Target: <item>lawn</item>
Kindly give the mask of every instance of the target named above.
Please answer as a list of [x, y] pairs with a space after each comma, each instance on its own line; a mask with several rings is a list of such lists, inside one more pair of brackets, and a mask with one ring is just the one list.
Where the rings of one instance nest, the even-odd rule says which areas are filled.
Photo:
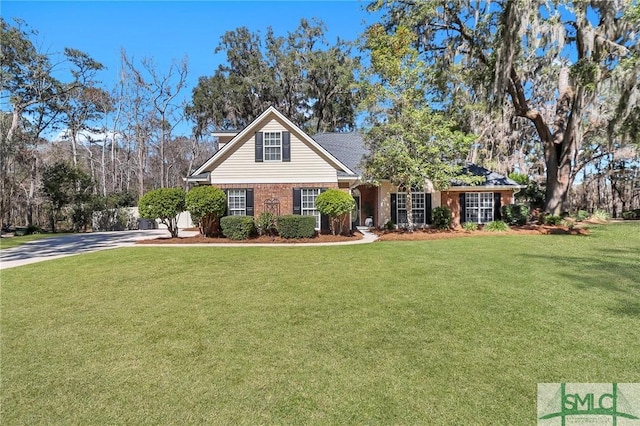
[[535, 424], [537, 382], [638, 382], [640, 365], [640, 224], [625, 223], [596, 227], [590, 236], [494, 236], [411, 242], [380, 242], [366, 245], [323, 247], [133, 247], [71, 257], [1, 271], [2, 342], [1, 398], [2, 424], [373, 424]]

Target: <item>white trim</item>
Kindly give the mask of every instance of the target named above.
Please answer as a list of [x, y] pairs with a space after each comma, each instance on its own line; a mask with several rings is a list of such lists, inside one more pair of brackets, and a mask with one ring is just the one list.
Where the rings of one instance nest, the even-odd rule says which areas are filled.
[[[263, 133], [262, 146], [263, 152], [262, 154], [263, 162], [276, 162], [280, 163], [283, 162], [283, 131], [264, 131]], [[279, 159], [267, 159], [267, 148], [279, 148]], [[279, 135], [278, 142], [279, 140], [279, 145], [275, 146], [276, 145], [269, 145], [268, 147], [266, 143], [267, 139], [267, 134], [272, 135]]]
[[335, 167], [340, 169], [349, 174], [355, 175], [355, 173], [331, 154], [297, 126], [272, 106], [261, 114], [233, 138], [215, 153], [201, 166], [191, 175], [197, 175], [209, 170], [209, 168], [215, 164], [218, 159], [238, 145], [243, 138], [254, 131], [258, 124], [264, 120], [269, 114], [273, 114], [288, 126], [295, 130], [301, 138], [302, 141], [308, 144], [325, 156], [329, 163]]

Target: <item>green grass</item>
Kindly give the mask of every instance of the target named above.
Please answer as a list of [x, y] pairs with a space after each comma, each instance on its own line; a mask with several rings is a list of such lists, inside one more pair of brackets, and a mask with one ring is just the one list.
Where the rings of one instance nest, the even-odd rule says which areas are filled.
[[2, 271], [1, 317], [2, 333], [1, 391], [2, 424], [355, 424], [536, 424], [536, 385], [542, 382], [637, 382], [640, 369], [640, 225], [626, 223], [596, 227], [590, 236], [489, 236], [418, 242], [386, 242], [355, 246], [314, 247], [168, 248], [135, 247], [71, 257]]
[[60, 234], [33, 234], [29, 235], [10, 237], [6, 237], [0, 238], [0, 249], [5, 249], [15, 247], [31, 241], [57, 236], [60, 236]]

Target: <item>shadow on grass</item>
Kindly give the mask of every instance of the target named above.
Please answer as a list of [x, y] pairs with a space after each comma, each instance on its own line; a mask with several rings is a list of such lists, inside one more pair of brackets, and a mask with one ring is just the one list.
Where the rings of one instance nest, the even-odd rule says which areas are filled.
[[640, 266], [632, 260], [638, 255], [637, 251], [630, 249], [608, 249], [606, 254], [600, 253], [582, 256], [568, 255], [526, 255], [527, 260], [538, 260], [558, 264], [567, 270], [560, 275], [570, 279], [578, 289], [583, 290], [596, 289], [600, 291], [611, 293], [615, 298], [611, 300], [616, 304], [608, 309], [614, 314], [640, 318]]

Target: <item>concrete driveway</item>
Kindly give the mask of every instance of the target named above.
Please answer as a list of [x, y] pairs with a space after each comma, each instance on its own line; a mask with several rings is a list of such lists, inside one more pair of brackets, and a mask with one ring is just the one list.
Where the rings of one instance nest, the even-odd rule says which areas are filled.
[[[32, 241], [16, 247], [0, 250], [0, 269], [5, 269], [42, 261], [78, 254], [132, 245], [139, 240], [156, 238], [160, 236], [169, 236], [167, 229], [158, 229], [154, 230], [144, 230], [109, 232], [100, 232], [63, 235]], [[181, 236], [187, 236], [188, 232], [181, 231]]]

